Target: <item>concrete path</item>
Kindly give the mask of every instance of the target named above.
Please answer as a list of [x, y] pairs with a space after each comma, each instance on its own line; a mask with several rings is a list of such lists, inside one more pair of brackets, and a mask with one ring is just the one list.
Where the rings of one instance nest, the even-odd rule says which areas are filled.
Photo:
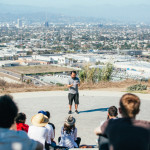
[[[121, 92], [120, 92], [98, 91], [80, 91], [80, 103], [79, 108], [80, 114], [77, 114], [73, 113], [73, 116], [76, 118], [76, 126], [78, 130], [78, 134], [82, 139], [81, 144], [88, 144], [95, 145], [96, 143], [97, 136], [93, 132], [96, 127], [99, 126], [101, 121], [106, 120], [107, 116], [107, 108], [113, 105], [117, 106], [118, 108], [119, 98], [125, 93]], [[48, 91], [44, 92], [40, 92], [22, 93], [18, 93], [12, 94], [14, 97], [14, 99], [19, 107], [19, 112], [24, 112], [27, 116], [27, 124], [31, 125], [30, 121], [32, 116], [36, 114], [39, 110], [46, 110], [50, 111], [51, 115], [51, 117], [50, 121], [55, 124], [56, 128], [56, 136], [55, 140], [57, 141], [58, 136], [60, 136], [61, 127], [63, 126], [65, 118], [68, 116], [68, 104], [67, 91], [52, 91], [46, 92]], [[141, 107], [141, 111], [137, 118], [140, 119], [146, 120], [150, 120], [149, 113], [150, 115], [150, 94], [137, 94], [141, 99], [142, 102]], [[73, 112], [74, 112], [74, 107], [73, 108]]]

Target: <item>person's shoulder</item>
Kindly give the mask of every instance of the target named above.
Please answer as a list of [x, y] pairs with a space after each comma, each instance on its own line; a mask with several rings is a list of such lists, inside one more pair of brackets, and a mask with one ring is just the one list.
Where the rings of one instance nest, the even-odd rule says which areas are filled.
[[[37, 141], [34, 140], [29, 138], [29, 137], [25, 131], [17, 131], [16, 134], [17, 138], [19, 141], [19, 142], [23, 143], [23, 147], [26, 147], [27, 149], [27, 147], [31, 149], [31, 146], [33, 150], [34, 149], [37, 147]], [[13, 139], [16, 140], [16, 138]]]
[[76, 80], [79, 80], [79, 77], [76, 77]]
[[29, 138], [26, 132], [21, 130], [19, 131], [11, 131], [11, 134], [15, 136], [20, 139], [25, 139], [23, 140], [29, 139]]
[[112, 126], [114, 124], [118, 124], [116, 123], [120, 122], [120, 118], [115, 118], [117, 119], [109, 119], [103, 122], [101, 126], [101, 130], [103, 130], [107, 128], [108, 126]]
[[106, 120], [104, 120], [100, 122], [100, 126], [102, 126]]
[[32, 125], [28, 127], [30, 128], [28, 129], [35, 129], [37, 127]]
[[49, 130], [52, 130], [53, 128], [51, 124], [47, 124], [45, 127]]
[[142, 120], [133, 120], [134, 125], [146, 128], [150, 129], [150, 121]]
[[71, 76], [70, 78], [69, 76], [68, 80], [72, 80]]
[[54, 129], [55, 129], [55, 125], [52, 123], [47, 123], [50, 124], [53, 128]]
[[23, 126], [28, 127], [30, 126], [26, 124], [22, 124], [24, 125]]

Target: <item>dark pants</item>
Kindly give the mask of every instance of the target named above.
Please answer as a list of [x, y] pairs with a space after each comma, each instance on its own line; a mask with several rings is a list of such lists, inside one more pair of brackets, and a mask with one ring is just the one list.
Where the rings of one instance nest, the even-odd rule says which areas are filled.
[[68, 95], [69, 105], [72, 105], [73, 101], [74, 101], [75, 104], [79, 104], [79, 93], [73, 94], [69, 93]]
[[[80, 136], [79, 138], [78, 136], [77, 139], [75, 142], [77, 143], [78, 147], [79, 147], [81, 140]], [[60, 142], [61, 138], [60, 136], [58, 139], [58, 144]]]
[[109, 142], [108, 138], [102, 135], [99, 135], [98, 143], [99, 147], [99, 150], [109, 150]]
[[45, 142], [45, 149], [48, 150], [68, 150], [68, 148], [66, 147], [56, 145], [56, 143], [54, 144], [55, 143], [49, 144]]

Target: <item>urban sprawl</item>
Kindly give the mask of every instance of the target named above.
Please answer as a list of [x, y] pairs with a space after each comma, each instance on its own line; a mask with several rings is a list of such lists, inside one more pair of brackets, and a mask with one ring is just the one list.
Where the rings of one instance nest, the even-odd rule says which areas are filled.
[[[85, 23], [76, 23], [70, 24], [54, 23], [50, 23], [47, 21], [44, 23], [36, 23], [28, 25], [24, 23], [24, 21], [19, 18], [16, 22], [8, 23], [0, 23], [0, 60], [1, 72], [13, 75], [15, 74], [6, 71], [8, 67], [22, 66], [51, 65], [55, 66], [66, 67], [77, 70], [81, 70], [87, 63], [89, 66], [89, 68], [102, 68], [109, 63], [113, 65], [112, 81], [116, 81], [125, 79], [130, 78], [140, 80], [149, 80], [150, 76], [150, 25], [140, 24], [127, 25], [123, 24], [101, 24], [95, 23], [91, 24]], [[65, 84], [67, 81], [68, 75], [64, 72], [58, 74], [54, 74], [50, 76], [46, 75], [37, 78], [43, 83], [58, 83]]]

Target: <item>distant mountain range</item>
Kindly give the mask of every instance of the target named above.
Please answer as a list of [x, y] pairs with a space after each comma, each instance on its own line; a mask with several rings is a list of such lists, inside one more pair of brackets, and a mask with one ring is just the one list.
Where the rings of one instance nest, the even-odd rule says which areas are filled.
[[65, 8], [43, 7], [24, 6], [22, 5], [12, 5], [0, 4], [0, 15], [8, 14], [11, 15], [21, 15], [26, 14], [26, 16], [29, 14], [41, 13], [45, 13], [45, 15], [49, 14], [54, 15], [62, 15], [74, 17], [76, 16], [76, 17], [80, 16], [81, 17], [90, 17], [99, 18], [110, 19], [116, 21], [120, 21], [133, 22], [141, 22], [150, 23], [150, 6], [146, 5], [135, 5], [125, 6], [119, 7], [111, 5], [105, 5], [86, 7], [88, 6], [77, 6], [79, 5], [66, 7]]

